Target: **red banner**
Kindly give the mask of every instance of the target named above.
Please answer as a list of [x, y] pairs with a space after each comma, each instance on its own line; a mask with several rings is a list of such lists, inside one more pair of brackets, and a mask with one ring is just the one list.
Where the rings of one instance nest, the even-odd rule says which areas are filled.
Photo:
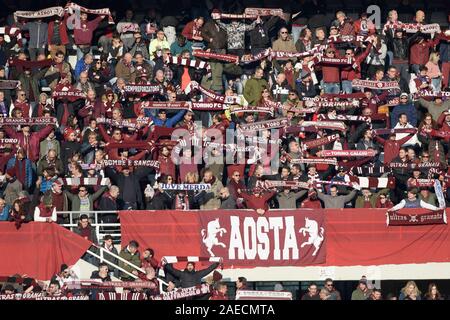
[[[286, 265], [319, 264], [323, 266], [341, 266], [398, 264], [440, 262], [450, 262], [450, 228], [445, 224], [395, 228], [386, 226], [386, 209], [329, 209], [315, 210], [300, 209], [296, 210], [270, 211], [264, 216], [260, 218], [254, 211], [242, 210], [194, 211], [189, 212], [163, 211], [150, 212], [136, 211], [124, 211], [120, 213], [123, 246], [131, 240], [137, 240], [141, 247], [152, 247], [159, 257], [166, 255], [205, 256], [208, 249], [202, 239], [207, 238], [208, 223], [218, 218], [220, 227], [226, 229], [227, 233], [217, 234], [217, 241], [224, 244], [226, 248], [216, 245], [211, 246], [211, 250], [215, 255], [224, 257], [224, 268], [285, 266]], [[308, 234], [303, 235], [299, 230], [305, 226], [305, 217], [318, 221], [309, 213], [314, 213], [319, 218], [323, 213], [327, 223], [321, 224], [324, 229], [324, 240], [316, 257], [312, 258], [311, 253], [315, 247], [311, 245], [301, 246], [308, 238]], [[247, 239], [250, 251], [244, 249], [244, 260], [237, 259], [240, 250], [233, 245], [235, 260], [229, 259], [231, 233], [239, 234], [230, 228], [230, 220], [234, 215], [239, 221], [239, 230], [242, 240]], [[287, 247], [285, 243], [286, 229], [286, 220], [289, 216], [294, 218], [294, 228], [299, 254], [298, 260], [292, 259], [292, 248], [285, 252], [291, 260], [283, 260], [283, 250]], [[278, 229], [278, 237], [275, 236], [275, 228], [270, 229], [270, 217], [278, 218], [283, 229]], [[269, 243], [269, 255], [266, 260], [260, 258], [265, 242]], [[253, 255], [253, 239], [262, 247], [256, 249], [255, 259], [248, 259], [248, 254]], [[280, 260], [273, 260], [275, 246], [280, 246]], [[402, 209], [407, 213], [423, 213], [423, 209]], [[250, 218], [247, 222], [247, 236], [243, 230], [245, 218]], [[322, 260], [318, 259], [323, 253], [327, 257]], [[256, 239], [252, 232], [255, 223]], [[205, 229], [204, 237], [201, 236], [201, 229]], [[262, 227], [267, 221], [269, 228]], [[184, 267], [186, 263], [181, 263], [179, 267]], [[275, 243], [277, 237], [279, 242]]]
[[325, 263], [326, 232], [323, 211], [276, 211], [266, 216], [258, 216], [250, 211], [234, 210], [232, 211], [205, 211], [198, 214], [166, 212], [150, 214], [139, 212], [121, 212], [120, 217], [122, 226], [123, 238], [125, 243], [132, 238], [136, 239], [139, 243], [150, 244], [160, 246], [159, 252], [169, 255], [193, 255], [223, 257], [225, 266], [243, 267], [272, 266], [312, 265]]
[[397, 212], [395, 211], [387, 213], [387, 225], [392, 226], [414, 226], [418, 225], [439, 224], [447, 224], [446, 214], [445, 210], [433, 211], [425, 210], [429, 212], [416, 213], [410, 214], [412, 213], [403, 213], [403, 209], [402, 212]]
[[48, 280], [57, 272], [59, 272], [62, 264], [74, 265], [86, 251], [90, 247], [91, 243], [80, 236], [54, 223], [48, 223], [32, 222], [23, 224], [19, 231], [16, 229], [14, 223], [6, 222], [0, 222], [0, 274], [4, 275], [21, 274], [26, 274], [31, 277], [41, 280]]

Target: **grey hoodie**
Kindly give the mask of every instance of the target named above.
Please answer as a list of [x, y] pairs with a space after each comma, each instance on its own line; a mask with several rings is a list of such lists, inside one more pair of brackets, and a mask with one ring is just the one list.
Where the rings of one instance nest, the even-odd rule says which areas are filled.
[[33, 22], [27, 22], [22, 28], [22, 30], [28, 30], [30, 35], [30, 38], [28, 46], [30, 48], [38, 48], [40, 49], [45, 48], [48, 42], [48, 24], [43, 22], [31, 21]]

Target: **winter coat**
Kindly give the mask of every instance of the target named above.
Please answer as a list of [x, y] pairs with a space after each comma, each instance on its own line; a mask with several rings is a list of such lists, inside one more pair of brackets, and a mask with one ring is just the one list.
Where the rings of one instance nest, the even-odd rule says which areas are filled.
[[293, 192], [291, 191], [287, 194], [283, 191], [279, 192], [276, 197], [278, 201], [279, 207], [281, 209], [293, 209], [297, 208], [296, 202], [307, 193], [307, 190], [302, 190], [297, 192]]
[[48, 24], [44, 22], [30, 21], [32, 22], [27, 22], [23, 28], [22, 26], [22, 30], [28, 30], [30, 35], [30, 39], [28, 45], [29, 48], [37, 48], [42, 49], [46, 47], [48, 40]]
[[126, 82], [127, 83], [131, 82], [133, 79], [133, 75], [135, 71], [135, 69], [133, 65], [132, 65], [129, 67], [125, 65], [123, 60], [120, 60], [117, 64], [115, 68], [116, 77], [121, 78], [123, 78]]
[[398, 122], [398, 121], [400, 114], [404, 113], [407, 115], [408, 121], [412, 126], [416, 127], [417, 125], [417, 111], [415, 107], [412, 103], [408, 103], [406, 104], [400, 104], [394, 107], [390, 115], [391, 124], [391, 128], [394, 128]]
[[268, 84], [266, 80], [264, 79], [260, 79], [252, 78], [246, 81], [243, 94], [244, 94], [244, 98], [245, 98], [249, 105], [253, 106], [257, 104], [261, 97], [261, 94], [264, 88], [268, 88]]
[[[132, 254], [128, 251], [128, 247], [126, 247], [120, 252], [119, 256], [134, 265], [138, 267], [142, 266], [141, 265], [141, 261], [140, 257], [139, 252]], [[129, 272], [130, 274], [135, 269], [130, 266], [119, 260], [119, 267]], [[134, 280], [134, 278], [133, 278], [121, 271], [120, 276], [121, 280]]]
[[220, 28], [218, 24], [213, 20], [209, 20], [211, 21], [206, 22], [202, 29], [202, 36], [204, 40], [207, 44], [207, 48], [214, 50], [222, 50], [226, 49], [227, 45], [227, 33], [224, 29]]
[[[207, 201], [200, 206], [201, 211], [202, 210], [215, 210], [220, 208], [221, 206], [220, 195], [220, 191], [223, 187], [222, 182], [217, 178], [214, 179], [216, 180], [212, 183], [211, 188], [207, 193], [207, 196], [213, 197]], [[203, 182], [202, 180], [201, 184], [205, 184], [204, 180]]]
[[186, 270], [181, 271], [173, 268], [172, 264], [168, 264], [165, 266], [165, 270], [173, 275], [179, 279], [181, 288], [187, 288], [202, 284], [201, 283], [202, 278], [206, 276], [218, 267], [219, 263], [216, 262], [207, 268], [202, 270], [196, 271], [192, 271], [190, 272]]
[[353, 199], [356, 194], [356, 190], [352, 190], [349, 195], [341, 196], [335, 196], [327, 195], [321, 192], [318, 192], [317, 196], [319, 197], [318, 198], [324, 202], [325, 208], [337, 208], [341, 209], [344, 208], [345, 204]]
[[249, 32], [250, 44], [252, 49], [264, 49], [270, 47], [271, 43], [270, 42], [270, 35], [269, 37], [270, 32], [275, 26], [279, 20], [279, 17], [273, 16], [266, 22], [257, 24], [254, 29]]
[[237, 208], [236, 201], [231, 195], [226, 199], [224, 201], [222, 198], [220, 209], [230, 210], [235, 209]]
[[[68, 198], [71, 202], [71, 210], [74, 211], [80, 211], [81, 201], [78, 194], [74, 194], [64, 189], [64, 193]], [[102, 186], [93, 194], [88, 194], [89, 206], [90, 206], [89, 211], [93, 211], [94, 209], [94, 203], [102, 194], [106, 189], [106, 186]]]
[[[29, 159], [33, 162], [37, 162], [39, 159], [39, 154], [40, 142], [48, 136], [51, 131], [53, 127], [49, 125], [42, 130], [38, 132], [31, 133], [29, 137]], [[24, 143], [25, 139], [23, 132], [16, 132], [13, 128], [8, 126], [4, 126], [3, 128], [7, 135], [11, 138], [19, 140], [19, 145], [23, 146], [26, 144]]]

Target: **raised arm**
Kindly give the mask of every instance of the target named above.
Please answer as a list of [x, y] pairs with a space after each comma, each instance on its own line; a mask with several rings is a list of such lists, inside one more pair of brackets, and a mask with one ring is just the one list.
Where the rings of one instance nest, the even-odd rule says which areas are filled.
[[207, 268], [196, 272], [198, 276], [203, 277], [207, 276], [210, 273], [216, 269], [220, 264], [217, 262], [212, 264]]

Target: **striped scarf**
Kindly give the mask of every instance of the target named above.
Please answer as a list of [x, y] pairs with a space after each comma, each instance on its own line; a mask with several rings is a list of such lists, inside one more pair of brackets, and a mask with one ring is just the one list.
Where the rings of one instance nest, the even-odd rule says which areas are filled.
[[170, 56], [166, 58], [165, 63], [168, 64], [172, 64], [189, 67], [197, 69], [206, 69], [207, 73], [207, 77], [209, 77], [213, 74], [211, 74], [211, 69], [210, 64], [206, 62], [201, 60], [191, 60], [180, 57], [176, 57]]

